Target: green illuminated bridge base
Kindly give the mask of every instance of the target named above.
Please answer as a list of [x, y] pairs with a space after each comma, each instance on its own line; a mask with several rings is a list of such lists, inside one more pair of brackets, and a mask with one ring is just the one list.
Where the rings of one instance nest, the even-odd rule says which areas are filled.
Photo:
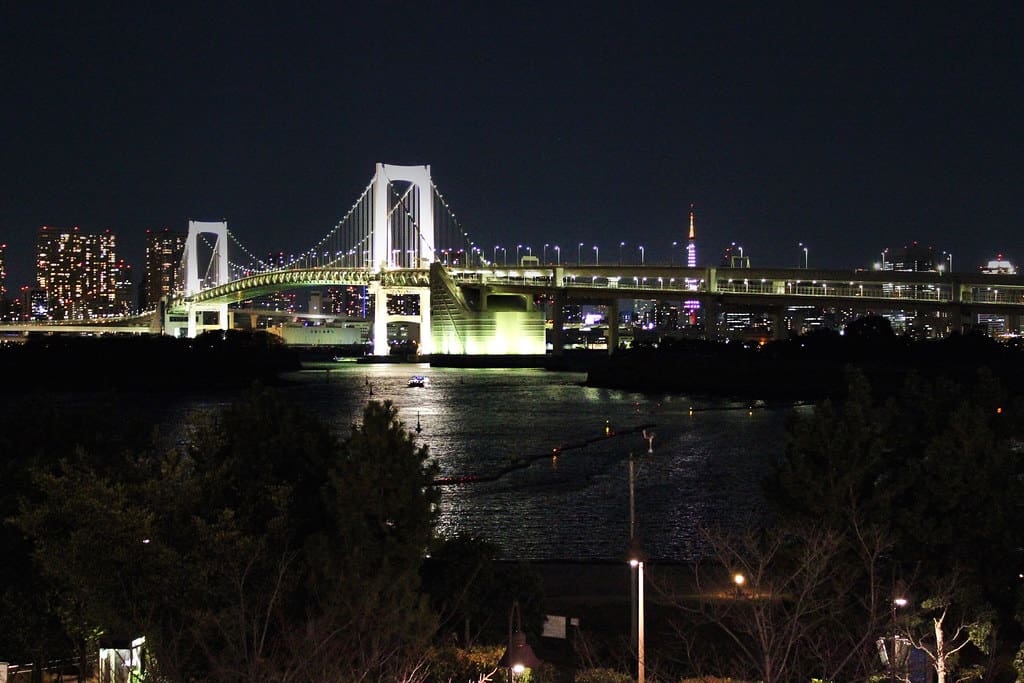
[[[455, 354], [544, 354], [546, 320], [535, 302], [543, 298], [552, 302], [555, 351], [560, 350], [565, 305], [592, 304], [609, 306], [609, 348], [616, 347], [619, 300], [699, 301], [706, 338], [720, 337], [719, 320], [728, 311], [763, 311], [779, 326], [786, 311], [795, 307], [848, 310], [856, 314], [902, 312], [910, 317], [923, 317], [940, 322], [943, 334], [975, 324], [979, 315], [1003, 316], [1011, 331], [1019, 331], [1024, 307], [1024, 276], [965, 273], [783, 269], [697, 268], [658, 266], [547, 266], [472, 268], [446, 267], [436, 262], [428, 269], [401, 269], [373, 272], [369, 269], [308, 268], [256, 274], [168, 302], [161, 317], [156, 311], [138, 316], [97, 321], [70, 321], [1, 324], [0, 333], [51, 332], [90, 333], [117, 332], [161, 332], [178, 335], [194, 335], [206, 328], [225, 329], [230, 325], [230, 307], [259, 296], [296, 289], [346, 285], [365, 286], [378, 296], [409, 294], [420, 296], [421, 329], [431, 331], [420, 340], [420, 351]], [[375, 345], [375, 353], [387, 353], [386, 343]]]

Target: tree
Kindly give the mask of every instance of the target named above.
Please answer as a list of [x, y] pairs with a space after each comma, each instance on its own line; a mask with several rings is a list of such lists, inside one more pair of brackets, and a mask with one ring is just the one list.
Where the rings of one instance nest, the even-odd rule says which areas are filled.
[[[843, 535], [823, 525], [780, 527], [731, 535], [704, 532], [712, 559], [695, 567], [693, 592], [676, 592], [661, 585], [656, 587], [684, 619], [673, 622], [679, 638], [699, 637], [703, 669], [740, 678], [766, 681], [854, 679], [865, 676], [874, 666], [871, 645], [885, 609], [878, 580], [865, 584], [859, 580], [861, 574], [876, 578], [886, 545], [883, 538], [864, 533], [855, 554], [863, 564], [850, 566]], [[742, 575], [742, 585], [733, 580]]]
[[994, 606], [994, 633], [1010, 633], [1019, 571], [1022, 563], [1019, 529], [1024, 527], [1024, 508], [1018, 504], [1024, 494], [1024, 461], [1018, 455], [1023, 422], [1020, 401], [1008, 404], [999, 383], [983, 369], [968, 388], [942, 378], [930, 380], [911, 373], [899, 393], [883, 402], [874, 401], [863, 375], [851, 372], [845, 401], [821, 403], [810, 416], [792, 415], [787, 426], [787, 448], [765, 490], [781, 523], [800, 523], [819, 518], [852, 539], [853, 529], [843, 519], [852, 510], [865, 527], [878, 529], [891, 537], [894, 576], [911, 577], [917, 587], [937, 586], [950, 576], [950, 567], [957, 567], [961, 598], [967, 596], [976, 604], [965, 607], [967, 613], [979, 613], [984, 605]]
[[390, 404], [371, 403], [349, 438], [339, 441], [324, 424], [259, 387], [232, 406], [195, 418], [193, 432], [185, 448], [122, 455], [116, 468], [82, 450], [75, 462], [37, 470], [38, 499], [24, 506], [16, 522], [33, 542], [36, 563], [59, 588], [65, 624], [132, 635], [145, 634], [159, 673], [173, 680], [249, 681], [421, 679], [425, 645], [435, 624], [419, 585], [419, 568], [433, 535], [433, 471], [424, 448], [417, 448]]
[[[981, 653], [988, 653], [991, 644], [995, 615], [990, 607], [981, 602], [970, 585], [961, 585], [959, 572], [955, 569], [932, 587], [932, 595], [920, 603], [920, 611], [909, 619], [908, 628], [912, 643], [926, 654], [936, 672], [937, 683], [946, 683], [948, 677], [959, 669], [959, 653], [970, 645]], [[983, 668], [979, 665], [958, 680], [983, 677]]]

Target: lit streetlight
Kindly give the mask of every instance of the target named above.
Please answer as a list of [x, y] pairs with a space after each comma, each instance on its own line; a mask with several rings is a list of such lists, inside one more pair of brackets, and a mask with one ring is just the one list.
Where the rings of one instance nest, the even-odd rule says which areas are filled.
[[585, 244], [581, 241], [578, 245], [578, 259], [577, 266], [581, 265], [581, 254], [582, 246]]
[[[808, 269], [808, 247], [801, 242], [797, 245], [802, 249], [804, 258], [804, 269]], [[883, 255], [883, 264], [884, 262], [884, 253]]]
[[517, 244], [516, 255], [515, 265], [519, 265], [520, 263], [520, 252], [523, 246], [522, 244]]
[[497, 264], [497, 252], [500, 248], [501, 249], [500, 245], [494, 245], [492, 264], [495, 265]]
[[897, 608], [901, 608], [907, 605], [909, 601], [904, 597], [899, 595], [892, 600], [892, 625], [893, 629], [892, 646], [892, 650], [889, 656], [889, 661], [891, 677], [891, 681], [897, 681], [897, 659], [898, 633], [896, 623], [896, 616]]
[[518, 601], [514, 601], [509, 615], [508, 642], [506, 651], [499, 661], [498, 666], [508, 669], [508, 683], [513, 683], [515, 674], [520, 674], [528, 668], [536, 668], [542, 663], [536, 656], [527, 642], [521, 626], [521, 618]]
[[639, 245], [638, 250], [640, 254], [640, 264], [643, 265], [645, 264], [645, 250], [643, 245]]
[[636, 621], [635, 628], [637, 651], [637, 683], [645, 683], [644, 592], [644, 557], [636, 533], [635, 496], [635, 458], [631, 452], [628, 463], [629, 469], [630, 544], [629, 549], [629, 565], [637, 570], [635, 577], [635, 589], [636, 608], [634, 613]]
[[547, 264], [547, 250], [550, 244], [546, 243], [543, 245], [542, 258], [542, 264]]
[[677, 240], [672, 242], [671, 265], [675, 266], [675, 252], [678, 244]]
[[599, 265], [599, 246], [595, 245], [591, 248], [593, 248], [595, 255], [595, 265]]
[[621, 241], [619, 245], [619, 250], [618, 265], [622, 266], [622, 257], [623, 247], [625, 246], [625, 242]]
[[556, 245], [555, 244], [554, 248], [556, 255], [556, 265], [560, 265], [560, 246]]

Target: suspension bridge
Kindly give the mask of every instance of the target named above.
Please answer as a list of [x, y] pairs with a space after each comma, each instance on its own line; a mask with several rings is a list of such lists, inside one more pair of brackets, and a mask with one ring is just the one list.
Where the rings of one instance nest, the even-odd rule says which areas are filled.
[[[575, 303], [607, 306], [608, 348], [616, 347], [619, 301], [631, 299], [674, 301], [700, 310], [706, 338], [719, 337], [720, 313], [729, 310], [763, 310], [773, 319], [774, 335], [783, 333], [781, 322], [786, 311], [794, 307], [844, 308], [862, 312], [909, 311], [951, 331], [964, 328], [984, 313], [1004, 316], [1013, 330], [1019, 330], [1024, 307], [1024, 276], [971, 273], [711, 267], [663, 265], [653, 263], [606, 265], [562, 262], [559, 250], [555, 264], [531, 256], [509, 266], [485, 258], [432, 180], [429, 166], [404, 166], [378, 163], [373, 177], [342, 218], [311, 247], [293, 256], [258, 257], [224, 222], [190, 221], [174, 293], [157, 309], [135, 317], [92, 321], [60, 321], [0, 325], [0, 331], [149, 331], [192, 337], [208, 329], [230, 329], [236, 307], [259, 296], [311, 287], [364, 286], [372, 314], [371, 340], [374, 355], [388, 355], [388, 322], [416, 322], [420, 331], [418, 349], [421, 354], [545, 354], [547, 320], [538, 300], [551, 303], [552, 349], [560, 352], [565, 306]], [[395, 294], [418, 297], [418, 314], [391, 313], [386, 300]]]

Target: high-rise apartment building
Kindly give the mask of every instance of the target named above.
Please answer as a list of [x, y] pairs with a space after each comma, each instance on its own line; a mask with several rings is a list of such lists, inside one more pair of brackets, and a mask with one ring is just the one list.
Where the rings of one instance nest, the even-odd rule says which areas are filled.
[[145, 267], [143, 293], [144, 299], [141, 303], [142, 309], [152, 309], [166, 296], [174, 290], [187, 237], [184, 233], [174, 232], [167, 229], [153, 232], [147, 230], [145, 250]]
[[116, 255], [116, 238], [109, 230], [99, 233], [85, 233], [77, 227], [66, 231], [45, 226], [40, 229], [37, 240], [37, 278], [39, 287], [47, 292], [47, 317], [54, 319], [80, 319], [98, 317], [119, 313], [117, 293], [118, 284], [122, 277]]

